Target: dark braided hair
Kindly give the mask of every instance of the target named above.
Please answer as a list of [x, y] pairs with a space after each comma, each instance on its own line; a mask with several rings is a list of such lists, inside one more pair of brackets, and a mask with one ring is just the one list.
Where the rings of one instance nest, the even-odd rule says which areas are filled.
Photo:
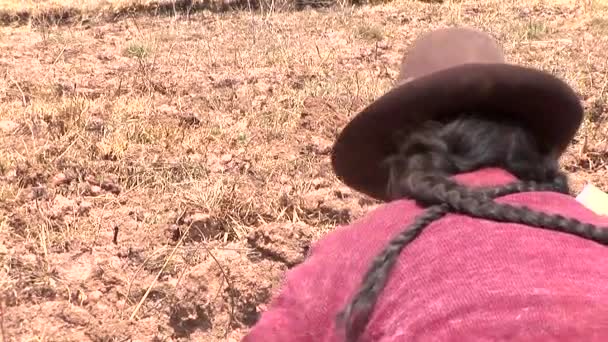
[[[389, 169], [389, 181], [386, 188], [392, 199], [412, 198], [420, 205], [428, 208], [410, 225], [390, 241], [385, 249], [374, 259], [353, 299], [337, 316], [337, 327], [344, 327], [347, 341], [355, 341], [364, 330], [380, 292], [385, 285], [390, 272], [403, 248], [419, 236], [430, 223], [441, 218], [450, 211], [478, 218], [517, 223], [571, 234], [597, 242], [603, 245], [608, 244], [608, 227], [604, 229], [559, 215], [551, 215], [534, 211], [524, 206], [516, 206], [497, 203], [492, 199], [514, 193], [537, 191], [549, 191], [569, 194], [569, 188], [566, 175], [560, 171], [557, 157], [542, 148], [525, 128], [505, 120], [489, 120], [476, 115], [463, 115], [447, 123], [431, 122], [423, 126], [421, 130], [406, 135], [401, 144], [398, 153], [388, 158], [386, 162]], [[507, 170], [520, 180], [510, 184], [495, 187], [469, 188], [450, 179], [451, 175], [472, 171], [484, 167], [497, 167]]]

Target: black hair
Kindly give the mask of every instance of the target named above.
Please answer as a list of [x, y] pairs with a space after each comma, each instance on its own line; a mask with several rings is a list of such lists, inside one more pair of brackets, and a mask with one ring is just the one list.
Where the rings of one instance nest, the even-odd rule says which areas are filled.
[[[417, 237], [432, 222], [451, 212], [502, 222], [512, 222], [576, 235], [604, 245], [608, 244], [608, 227], [604, 229], [559, 215], [551, 215], [531, 210], [527, 207], [495, 203], [494, 198], [516, 193], [534, 191], [548, 191], [570, 194], [566, 174], [560, 171], [558, 157], [539, 144], [531, 133], [519, 124], [505, 120], [495, 120], [468, 113], [448, 122], [430, 122], [417, 131], [404, 135], [397, 153], [385, 160], [390, 173], [386, 191], [391, 199], [410, 198], [427, 209], [411, 224], [390, 241], [383, 251], [374, 259], [354, 297], [337, 316], [337, 327], [344, 328], [347, 341], [355, 341], [365, 328], [379, 294], [386, 282], [390, 272], [402, 249]], [[477, 188], [473, 189], [453, 181], [450, 176], [479, 169], [485, 167], [496, 167], [504, 169], [517, 177], [518, 181], [502, 186]]]

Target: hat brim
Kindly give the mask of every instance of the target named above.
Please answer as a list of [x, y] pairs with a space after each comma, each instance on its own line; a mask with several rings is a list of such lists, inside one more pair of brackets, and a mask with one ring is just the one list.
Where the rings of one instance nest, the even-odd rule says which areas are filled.
[[583, 108], [580, 100], [571, 87], [555, 76], [536, 69], [504, 63], [473, 63], [445, 69], [397, 86], [379, 98], [355, 116], [340, 133], [333, 147], [332, 156], [332, 166], [339, 179], [352, 188], [379, 200], [387, 200], [386, 190], [388, 171], [381, 166], [386, 157], [396, 152], [393, 135], [397, 130], [412, 129], [424, 121], [442, 119], [468, 112], [475, 112], [512, 118], [520, 122], [532, 132], [544, 147], [559, 154], [563, 153], [576, 133], [583, 119]]

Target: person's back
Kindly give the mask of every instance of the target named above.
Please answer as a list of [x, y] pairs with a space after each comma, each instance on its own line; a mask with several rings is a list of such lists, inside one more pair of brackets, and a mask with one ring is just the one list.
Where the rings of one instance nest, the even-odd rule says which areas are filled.
[[[518, 224], [497, 222], [456, 214], [448, 214], [442, 218], [429, 224], [424, 233], [402, 251], [376, 303], [368, 324], [359, 341], [492, 341], [505, 340], [528, 341], [604, 341], [608, 336], [608, 265], [608, 249], [598, 243], [568, 234]], [[334, 318], [356, 291], [364, 274], [374, 259], [392, 239], [425, 211], [412, 200], [402, 199], [385, 204], [350, 226], [337, 229], [312, 247], [305, 263], [287, 272], [285, 286], [273, 303], [273, 309], [265, 313], [244, 341], [342, 341]], [[599, 217], [567, 194], [545, 191], [512, 194], [497, 198], [495, 202], [523, 206], [548, 214], [557, 214], [598, 226], [608, 227], [608, 217]], [[485, 168], [453, 177], [458, 183], [472, 187], [488, 187], [512, 184], [517, 178], [500, 168]]]
[[[582, 121], [582, 106], [573, 91], [557, 79], [538, 71], [501, 64], [501, 53], [488, 36], [469, 29], [447, 29], [434, 32], [417, 42], [399, 78], [406, 81], [358, 114], [340, 134], [331, 155], [334, 170], [341, 180], [351, 187], [387, 203], [350, 226], [338, 229], [317, 242], [304, 262], [288, 272], [284, 283], [268, 309], [243, 340], [247, 342], [294, 341], [504, 341], [608, 341], [608, 218], [596, 215], [570, 196], [567, 179], [557, 162]], [[400, 140], [391, 139], [403, 129]], [[552, 112], [554, 121], [545, 120]]]

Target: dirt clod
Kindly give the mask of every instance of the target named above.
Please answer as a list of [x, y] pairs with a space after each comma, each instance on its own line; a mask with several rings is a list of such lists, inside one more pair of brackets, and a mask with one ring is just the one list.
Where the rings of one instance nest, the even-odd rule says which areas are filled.
[[109, 192], [113, 194], [120, 194], [121, 190], [121, 187], [115, 183], [116, 182], [112, 179], [106, 179], [101, 183], [100, 187], [104, 190]]
[[58, 173], [52, 178], [51, 183], [53, 186], [57, 186], [70, 183], [72, 179], [64, 174], [66, 173]]
[[248, 243], [265, 256], [274, 260], [284, 263], [287, 267], [292, 267], [303, 261], [311, 243], [313, 237], [312, 228], [304, 223], [273, 223], [261, 226], [253, 230], [248, 237]]
[[90, 292], [87, 297], [87, 299], [91, 302], [96, 302], [100, 300], [102, 298], [103, 294], [101, 291], [97, 290]]
[[102, 188], [96, 185], [91, 185], [93, 186], [90, 186], [88, 193], [91, 196], [99, 196], [102, 192]]
[[339, 224], [347, 223], [361, 216], [368, 209], [371, 202], [361, 200], [360, 196], [354, 194], [352, 190], [344, 187], [338, 188], [321, 188], [308, 192], [300, 197], [300, 206], [307, 215], [317, 215], [321, 213], [329, 219]]
[[79, 326], [86, 326], [92, 323], [92, 317], [86, 309], [73, 305], [68, 305], [62, 310], [61, 317], [67, 323]]
[[189, 233], [189, 239], [195, 241], [200, 241], [212, 238], [224, 232], [221, 222], [214, 217], [210, 214], [206, 213], [202, 213], [194, 213], [190, 215], [183, 220], [185, 227], [190, 226]]

